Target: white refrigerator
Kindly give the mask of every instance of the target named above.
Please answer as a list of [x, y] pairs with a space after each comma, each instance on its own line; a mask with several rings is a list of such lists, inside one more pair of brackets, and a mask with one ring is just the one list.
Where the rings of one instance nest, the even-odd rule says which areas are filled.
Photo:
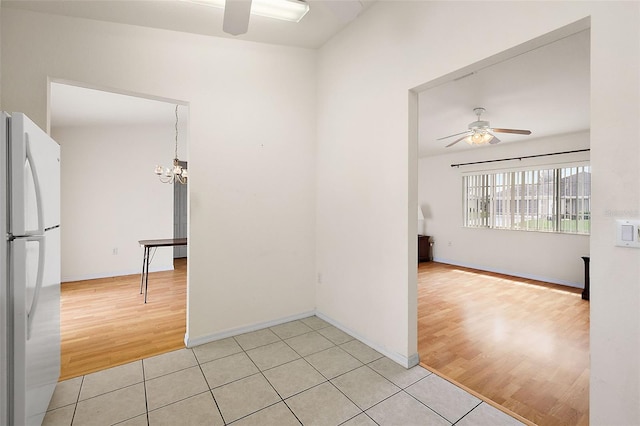
[[0, 425], [41, 425], [60, 373], [60, 146], [22, 113], [2, 113], [0, 119], [0, 186], [2, 193], [0, 200], [0, 234], [3, 238], [0, 256]]

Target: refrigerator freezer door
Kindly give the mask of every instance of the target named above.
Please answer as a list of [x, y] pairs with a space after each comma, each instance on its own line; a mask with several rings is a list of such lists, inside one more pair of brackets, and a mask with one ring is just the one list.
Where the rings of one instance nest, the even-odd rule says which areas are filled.
[[10, 130], [11, 136], [10, 158], [11, 170], [10, 180], [11, 191], [9, 232], [16, 236], [37, 235], [42, 234], [45, 230], [60, 224], [60, 146], [22, 113], [12, 113]]
[[56, 228], [46, 232], [44, 236], [24, 237], [15, 239], [10, 246], [12, 263], [14, 312], [13, 319], [13, 386], [12, 393], [14, 397], [12, 410], [13, 424], [41, 424], [59, 377], [60, 365], [60, 229]]

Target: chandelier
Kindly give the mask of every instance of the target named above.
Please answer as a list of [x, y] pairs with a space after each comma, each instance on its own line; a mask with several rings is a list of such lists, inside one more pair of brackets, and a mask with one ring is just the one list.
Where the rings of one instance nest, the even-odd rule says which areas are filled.
[[174, 182], [178, 182], [183, 185], [187, 183], [188, 174], [187, 169], [182, 167], [178, 158], [178, 105], [176, 105], [175, 112], [176, 121], [175, 124], [175, 153], [172, 167], [168, 167], [164, 168], [160, 165], [156, 165], [155, 169], [155, 173], [159, 178], [162, 183], [166, 183], [173, 184]]

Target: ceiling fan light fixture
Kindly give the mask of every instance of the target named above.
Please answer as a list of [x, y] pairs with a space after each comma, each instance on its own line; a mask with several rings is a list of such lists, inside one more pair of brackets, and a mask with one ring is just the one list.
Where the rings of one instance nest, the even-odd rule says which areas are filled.
[[468, 125], [468, 130], [464, 132], [454, 134], [436, 139], [441, 140], [462, 135], [464, 135], [445, 146], [446, 149], [464, 140], [466, 142], [470, 145], [477, 145], [496, 144], [502, 141], [492, 133], [509, 133], [523, 135], [529, 135], [532, 133], [530, 130], [501, 128], [491, 127], [489, 121], [484, 120], [480, 120], [481, 116], [486, 110], [482, 107], [478, 107], [473, 109], [478, 119]]
[[[251, 5], [251, 14], [297, 23], [306, 15], [309, 10], [309, 6], [305, 1], [299, 0], [252, 0]], [[185, 0], [194, 3], [225, 9], [226, 0]]]
[[473, 131], [473, 133], [464, 139], [469, 145], [484, 145], [489, 144], [493, 140], [494, 136], [489, 133], [490, 132], [484, 131]]

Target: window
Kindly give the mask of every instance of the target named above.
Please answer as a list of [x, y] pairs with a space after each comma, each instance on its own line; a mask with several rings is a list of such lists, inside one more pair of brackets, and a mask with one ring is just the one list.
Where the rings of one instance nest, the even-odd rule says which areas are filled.
[[591, 174], [589, 165], [579, 165], [570, 167], [497, 172], [467, 175], [463, 177], [464, 193], [464, 226], [503, 229], [584, 234], [590, 234], [590, 204]]

